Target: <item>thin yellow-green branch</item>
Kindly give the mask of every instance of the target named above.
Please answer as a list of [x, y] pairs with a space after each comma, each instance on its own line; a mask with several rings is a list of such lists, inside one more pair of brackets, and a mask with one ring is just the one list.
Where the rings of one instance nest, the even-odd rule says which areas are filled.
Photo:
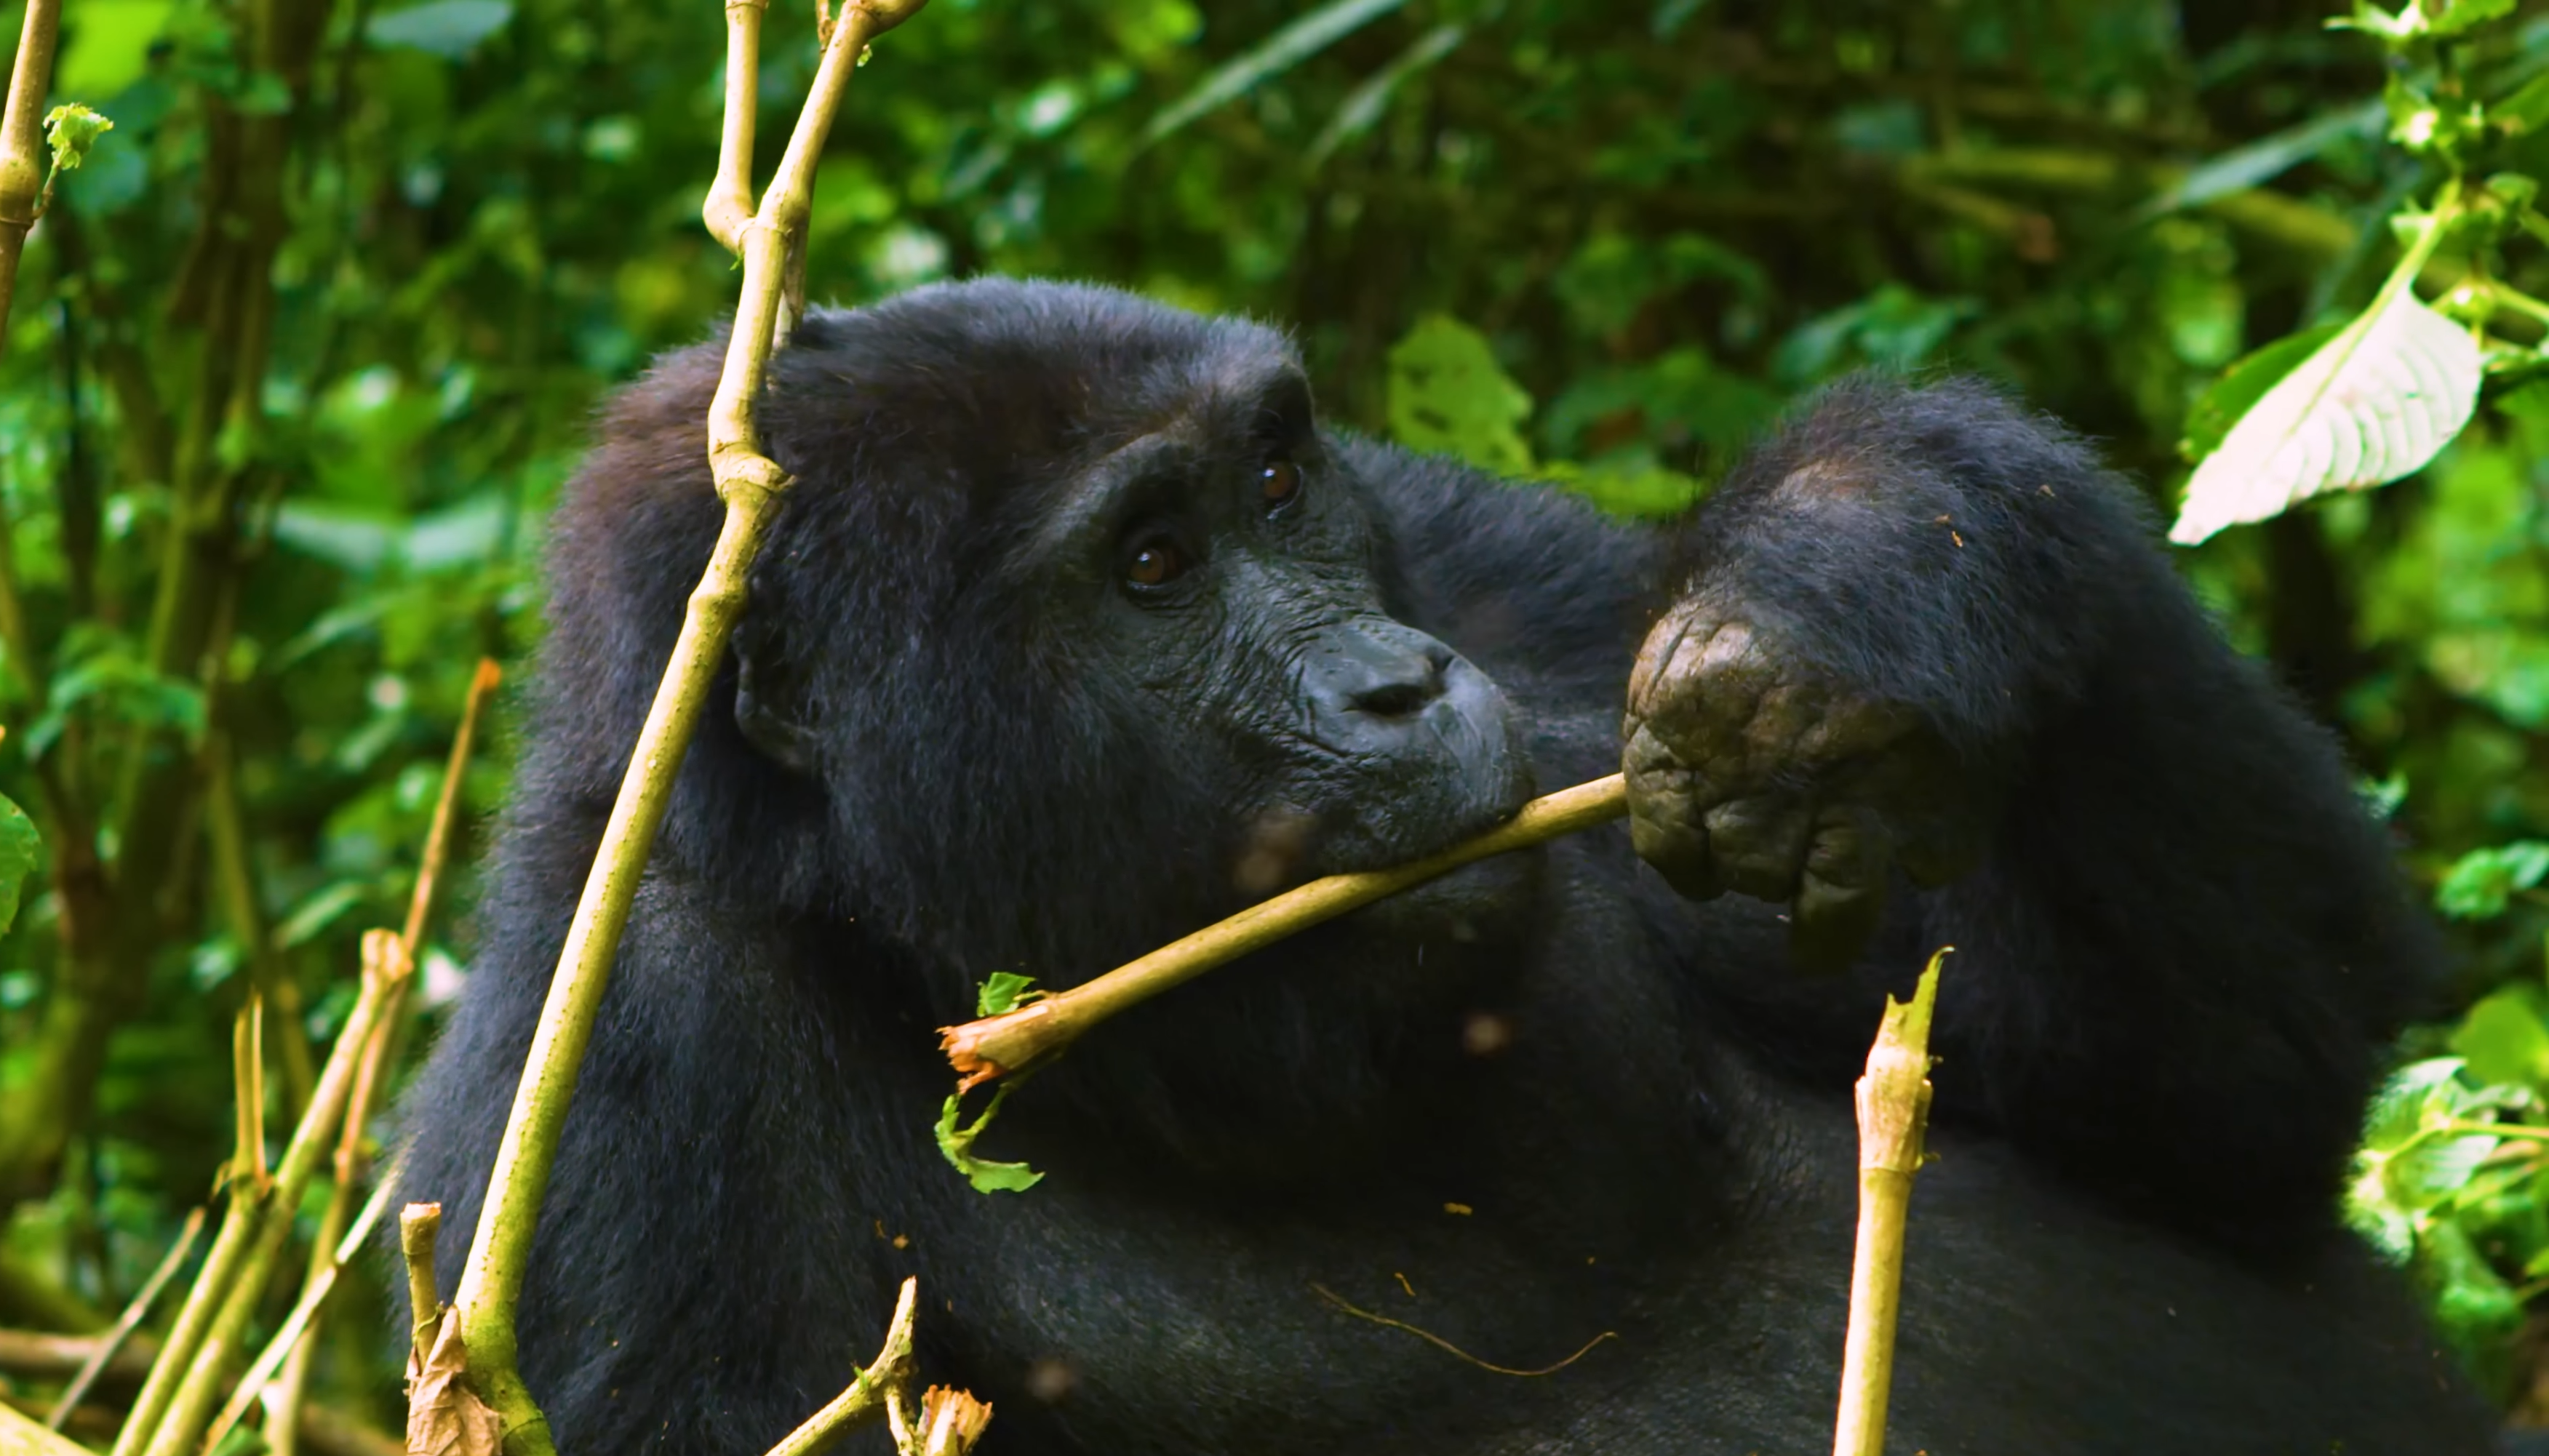
[[1528, 847], [1618, 818], [1627, 811], [1624, 779], [1614, 774], [1533, 800], [1510, 821], [1448, 851], [1397, 868], [1327, 876], [1290, 889], [1078, 986], [1062, 990], [997, 1016], [941, 1029], [942, 1048], [962, 1078], [959, 1090], [1032, 1067], [1071, 1044], [1092, 1027], [1196, 975], [1324, 922], [1478, 860]]
[[[300, 1198], [330, 1145], [353, 1084], [362, 1048], [396, 981], [407, 972], [392, 935], [375, 931], [364, 938], [364, 984], [321, 1074], [310, 1105], [263, 1193], [253, 1198], [235, 1187], [234, 1197], [250, 1209], [255, 1231], [195, 1350], [183, 1361], [184, 1372], [151, 1429], [118, 1442], [118, 1454], [137, 1449], [150, 1456], [192, 1456], [200, 1444], [200, 1434], [266, 1291], [270, 1275], [291, 1232]], [[159, 1366], [171, 1363], [170, 1351], [162, 1349]], [[138, 1428], [128, 1423], [127, 1437]]]
[[46, 1423], [58, 1431], [115, 1356], [122, 1351], [153, 1308], [159, 1295], [192, 1251], [207, 1221], [206, 1210], [200, 1206], [190, 1212], [179, 1234], [142, 1288], [63, 1390]]
[[[749, 126], [727, 118], [719, 178], [704, 217], [732, 228], [744, 266], [744, 280], [724, 370], [708, 420], [709, 466], [726, 514], [710, 560], [696, 590], [632, 755], [564, 945], [500, 1146], [455, 1302], [472, 1388], [501, 1417], [508, 1456], [548, 1456], [555, 1448], [544, 1418], [517, 1371], [516, 1317], [544, 1188], [591, 1030], [644, 864], [725, 645], [744, 604], [747, 574], [789, 479], [763, 452], [752, 415], [775, 340], [784, 333], [782, 292], [810, 208], [813, 172], [850, 71], [867, 42], [917, 11], [925, 0], [872, 0], [849, 8], [826, 42], [813, 86], [771, 187], [750, 219], [737, 224], [720, 206], [740, 191], [749, 163]], [[740, 32], [758, 21], [730, 11], [729, 104], [748, 107], [756, 93], [755, 51]]]
[[849, 1431], [886, 1415], [887, 1392], [905, 1386], [911, 1378], [917, 1280], [905, 1278], [880, 1353], [871, 1364], [854, 1376], [851, 1385], [771, 1449], [769, 1456], [819, 1456]]

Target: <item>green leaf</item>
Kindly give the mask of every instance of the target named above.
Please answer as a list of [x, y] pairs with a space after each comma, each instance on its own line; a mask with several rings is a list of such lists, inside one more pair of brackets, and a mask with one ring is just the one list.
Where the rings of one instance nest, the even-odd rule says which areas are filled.
[[365, 895], [364, 886], [352, 880], [337, 880], [306, 898], [274, 932], [275, 944], [282, 949], [291, 949], [313, 939], [341, 916], [361, 903]]
[[2549, 72], [2531, 79], [2509, 96], [2488, 107], [2488, 118], [2510, 135], [2521, 136], [2536, 130], [2549, 120]]
[[953, 1094], [946, 1099], [935, 1130], [937, 1144], [950, 1165], [966, 1176], [976, 1190], [986, 1194], [1002, 1191], [1025, 1192], [1044, 1177], [1024, 1163], [986, 1160], [972, 1155], [972, 1146], [996, 1114], [1014, 1084], [1001, 1085], [984, 1114], [971, 1127], [959, 1127], [961, 1097]]
[[2420, 8], [2426, 12], [2428, 34], [2438, 37], [2461, 35], [2482, 25], [2512, 15], [2516, 0], [2420, 0]]
[[2521, 1321], [2520, 1306], [2512, 1291], [2493, 1269], [2462, 1226], [2449, 1220], [2436, 1220], [2419, 1228], [2417, 1271], [2430, 1292], [2437, 1321], [2446, 1333], [2466, 1349], [2500, 1340]]
[[2465, 1058], [2471, 1074], [2485, 1083], [2536, 1085], [2549, 1080], [2549, 1025], [2544, 1025], [2536, 994], [2525, 987], [2508, 987], [2488, 996], [2472, 1007], [2450, 1039], [2451, 1049]]
[[1489, 471], [1519, 475], [1532, 469], [1532, 456], [1519, 428], [1534, 408], [1531, 396], [1502, 371], [1483, 335], [1453, 318], [1435, 314], [1422, 318], [1388, 353], [1387, 411], [1391, 435], [1402, 445], [1421, 452], [1453, 455]]
[[1447, 23], [1433, 28], [1392, 60], [1350, 92], [1303, 157], [1303, 168], [1316, 171], [1341, 145], [1366, 134], [1384, 113], [1389, 99], [1404, 82], [1433, 66], [1459, 46], [1468, 33], [1464, 25]]
[[2429, 1108], [2450, 1106], [2459, 1074], [2466, 1062], [2458, 1056], [2421, 1059], [2399, 1069], [2379, 1090], [2367, 1111], [2363, 1143], [2365, 1150], [2376, 1153], [2393, 1152], [2422, 1131]]
[[991, 974], [978, 989], [978, 1015], [986, 1017], [1000, 1015], [1015, 1008], [1024, 1001], [1042, 993], [1031, 992], [1035, 977], [1014, 972], [1000, 971]]
[[44, 130], [50, 151], [52, 168], [56, 171], [77, 170], [101, 135], [115, 128], [112, 121], [87, 107], [73, 104], [53, 107], [44, 117]]
[[2328, 113], [2219, 154], [2189, 170], [2178, 183], [2144, 206], [2137, 216], [2140, 221], [2199, 205], [2227, 195], [2257, 187], [2346, 138], [2379, 136], [2387, 114], [2383, 101], [2376, 98]]
[[2474, 410], [2483, 372], [2480, 352], [2468, 331], [2425, 307], [2402, 286], [2330, 338], [2265, 392], [2197, 468], [2170, 539], [2195, 545], [2230, 524], [2263, 520], [2317, 493], [2385, 484], [2422, 467], [2466, 425]]
[[114, 97], [144, 76], [151, 45], [160, 38], [175, 7], [172, 0], [84, 0], [63, 18], [68, 37], [53, 82], [54, 93], [103, 99]]
[[479, 43], [507, 24], [513, 13], [512, 0], [431, 0], [422, 4], [375, 17], [364, 32], [367, 40], [376, 46], [412, 48], [455, 60], [465, 57]]
[[2504, 914], [2512, 895], [2538, 886], [2549, 873], [2549, 842], [2517, 841], [2510, 844], [2474, 851], [2460, 858], [2445, 873], [2436, 890], [2436, 907], [2452, 919], [2484, 920]]
[[2430, 1138], [2386, 1160], [2383, 1177], [2394, 1206], [2412, 1212], [2425, 1212], [2441, 1206], [2463, 1189], [2502, 1140], [2493, 1135], [2470, 1135]]
[[1155, 116], [1141, 134], [1136, 149], [1149, 146], [1324, 49], [1337, 41], [1404, 4], [1406, 0], [1332, 0], [1276, 31], [1272, 37], [1213, 70], [1196, 88]]
[[196, 684], [157, 676], [132, 654], [130, 643], [98, 634], [88, 634], [65, 650], [74, 665], [56, 675], [49, 685], [46, 710], [28, 729], [26, 748], [32, 758], [47, 754], [75, 717], [142, 728], [178, 731], [192, 743], [205, 728], [205, 698]]
[[12, 925], [20, 908], [25, 880], [37, 866], [41, 852], [41, 838], [33, 821], [17, 804], [4, 796], [0, 796], [0, 934], [5, 934]]

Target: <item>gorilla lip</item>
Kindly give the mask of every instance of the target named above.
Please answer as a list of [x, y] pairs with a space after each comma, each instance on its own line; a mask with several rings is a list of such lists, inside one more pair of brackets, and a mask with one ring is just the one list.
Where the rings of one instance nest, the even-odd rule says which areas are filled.
[[959, 1091], [1028, 1068], [1057, 1053], [1096, 1025], [1196, 975], [1291, 935], [1484, 858], [1525, 848], [1617, 819], [1627, 810], [1624, 777], [1616, 774], [1530, 801], [1506, 823], [1443, 852], [1393, 868], [1328, 875], [1285, 891], [1078, 986], [1057, 992], [997, 1016], [941, 1028], [942, 1049], [960, 1076]]

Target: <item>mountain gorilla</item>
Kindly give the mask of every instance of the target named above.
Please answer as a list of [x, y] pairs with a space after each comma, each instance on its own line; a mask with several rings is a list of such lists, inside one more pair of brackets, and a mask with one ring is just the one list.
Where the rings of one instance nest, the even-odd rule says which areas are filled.
[[[1809, 1452], [1829, 1444], [1848, 1289], [1856, 1164], [1850, 1091], [1881, 1002], [1946, 943], [1933, 1166], [1914, 1200], [1892, 1417], [1896, 1449], [1950, 1453], [2458, 1453], [2489, 1449], [2488, 1422], [2396, 1285], [2333, 1222], [2334, 1195], [2381, 1046], [2418, 992], [2430, 952], [2328, 740], [2220, 641], [2160, 555], [2138, 500], [2072, 438], [1971, 385], [1842, 385], [1669, 529], [1622, 525], [1565, 497], [1320, 428], [1297, 354], [1278, 333], [1099, 289], [985, 279], [809, 318], [776, 363], [760, 416], [772, 454], [797, 477], [638, 897], [547, 1197], [520, 1328], [525, 1375], [568, 1453], [758, 1453], [837, 1391], [877, 1344], [900, 1277], [920, 1276], [924, 1368], [998, 1404], [985, 1452]], [[555, 520], [550, 622], [469, 989], [407, 1109], [406, 1194], [447, 1203], [442, 1270], [455, 1273], [546, 984], [630, 747], [720, 519], [703, 448], [720, 345], [675, 353], [620, 399]], [[935, 1042], [995, 970], [1071, 985], [1300, 878], [1423, 857], [1624, 760], [1634, 823], [1485, 863], [1256, 955], [1103, 1027], [1012, 1099], [985, 1148], [1048, 1174], [1027, 1194], [977, 1194], [941, 1160], [930, 1131], [952, 1079]]]

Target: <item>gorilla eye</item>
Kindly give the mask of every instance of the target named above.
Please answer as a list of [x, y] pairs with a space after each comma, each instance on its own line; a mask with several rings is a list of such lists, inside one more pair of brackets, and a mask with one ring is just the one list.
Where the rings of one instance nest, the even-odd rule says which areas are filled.
[[1288, 503], [1298, 496], [1302, 485], [1300, 469], [1292, 461], [1276, 458], [1266, 465], [1261, 474], [1261, 489], [1264, 501], [1269, 508], [1277, 508]]
[[1146, 588], [1160, 587], [1184, 574], [1192, 565], [1185, 552], [1167, 536], [1151, 537], [1135, 548], [1124, 569], [1125, 580], [1135, 586]]

